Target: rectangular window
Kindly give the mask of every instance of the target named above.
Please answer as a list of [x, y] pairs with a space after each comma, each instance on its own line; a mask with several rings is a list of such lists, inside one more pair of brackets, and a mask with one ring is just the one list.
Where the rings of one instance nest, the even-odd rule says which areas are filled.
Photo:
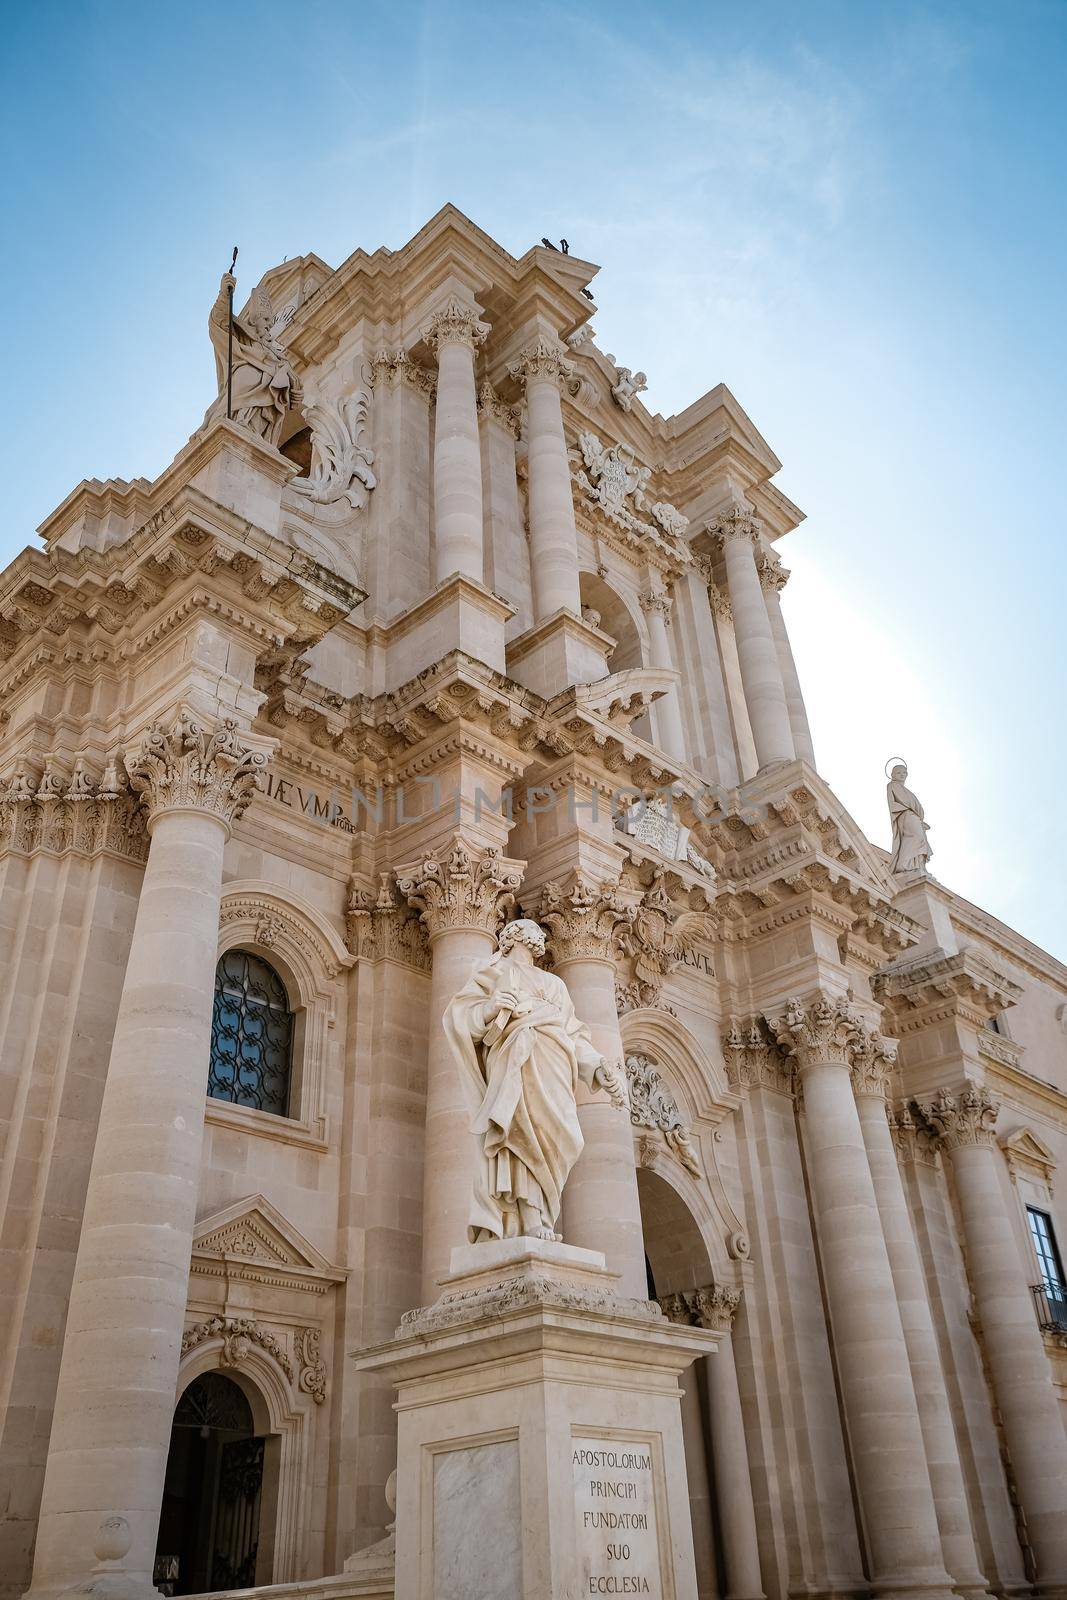
[[1067, 1292], [1061, 1259], [1056, 1241], [1051, 1219], [1044, 1211], [1028, 1206], [1027, 1213], [1031, 1234], [1044, 1282], [1049, 1295], [1057, 1300], [1063, 1300]]

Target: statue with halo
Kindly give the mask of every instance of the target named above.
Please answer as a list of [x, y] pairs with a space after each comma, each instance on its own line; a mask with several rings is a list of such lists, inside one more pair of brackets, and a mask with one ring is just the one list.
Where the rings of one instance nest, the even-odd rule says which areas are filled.
[[471, 1112], [477, 1155], [469, 1229], [471, 1243], [522, 1236], [558, 1241], [555, 1230], [563, 1188], [584, 1144], [576, 1104], [577, 1083], [605, 1089], [620, 1110], [627, 1106], [625, 1079], [620, 1068], [609, 1063], [594, 1047], [588, 1029], [577, 1018], [564, 980], [534, 964], [545, 951], [545, 933], [535, 921], [520, 918], [505, 925], [498, 939], [498, 951], [479, 965], [445, 1010], [444, 1029], [457, 1060]]
[[927, 863], [932, 854], [923, 809], [917, 798], [907, 786], [908, 769], [904, 761], [898, 761], [892, 766], [887, 787], [887, 798], [893, 832], [893, 851], [889, 869], [896, 874], [925, 871]]

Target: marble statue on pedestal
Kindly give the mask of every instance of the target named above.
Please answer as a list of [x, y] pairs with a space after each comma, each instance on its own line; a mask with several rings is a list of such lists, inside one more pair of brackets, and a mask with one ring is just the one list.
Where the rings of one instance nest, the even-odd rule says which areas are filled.
[[[278, 442], [287, 412], [296, 398], [297, 383], [292, 369], [276, 338], [288, 320], [284, 312], [277, 317], [267, 290], [261, 285], [255, 289], [241, 317], [233, 317], [232, 372], [232, 419], [275, 446]], [[227, 368], [230, 292], [236, 280], [227, 272], [221, 279], [218, 296], [209, 315], [209, 332], [215, 355], [219, 396], [206, 413], [205, 425], [227, 415]]]
[[522, 919], [507, 923], [499, 937], [497, 953], [481, 964], [445, 1010], [444, 1030], [457, 1059], [472, 1113], [472, 1129], [478, 1148], [469, 1229], [471, 1243], [521, 1236], [555, 1240], [563, 1187], [584, 1145], [575, 1102], [578, 1081], [605, 1089], [620, 1109], [627, 1105], [623, 1072], [598, 1053], [585, 1026], [577, 1019], [567, 987], [560, 978], [535, 966], [535, 959], [545, 953], [545, 934], [535, 921]]
[[897, 763], [892, 768], [887, 789], [887, 798], [893, 831], [893, 852], [889, 870], [899, 874], [925, 870], [932, 853], [922, 807], [917, 798], [906, 785], [908, 770], [904, 763]]

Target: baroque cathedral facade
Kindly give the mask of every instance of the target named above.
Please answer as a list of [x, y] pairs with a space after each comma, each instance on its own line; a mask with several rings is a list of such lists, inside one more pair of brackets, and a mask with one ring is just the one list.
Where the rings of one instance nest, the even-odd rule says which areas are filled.
[[591, 326], [593, 265], [543, 242], [516, 259], [449, 205], [399, 250], [357, 251], [336, 270], [309, 254], [271, 270], [230, 325], [231, 279], [210, 314], [220, 391], [200, 428], [158, 478], [81, 482], [0, 578], [0, 1600], [261, 1589], [346, 1600], [393, 1597], [394, 1386], [359, 1353], [386, 1346], [408, 1313], [432, 1303], [466, 1232], [472, 1136], [442, 1018], [509, 916], [539, 921], [552, 965], [604, 1059], [625, 1068], [628, 1097], [578, 1088], [584, 1149], [563, 1195], [563, 1239], [604, 1255], [621, 1294], [719, 1342], [684, 1372], [680, 1405], [694, 1581], [699, 1600], [1067, 1594], [1067, 1295], [1057, 1237], [1067, 1240], [1056, 1167], [1067, 1154], [1067, 968], [930, 875], [921, 807], [893, 771], [893, 853], [866, 838], [819, 773], [780, 599], [787, 576], [777, 549], [803, 515], [773, 483], [779, 461], [723, 383], [668, 419], [643, 406], [644, 377], [599, 350]]

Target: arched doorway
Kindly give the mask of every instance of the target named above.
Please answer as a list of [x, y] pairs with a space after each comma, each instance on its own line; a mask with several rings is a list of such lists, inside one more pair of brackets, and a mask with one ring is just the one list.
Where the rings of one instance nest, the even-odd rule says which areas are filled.
[[220, 1372], [208, 1371], [193, 1380], [179, 1398], [174, 1417], [157, 1546], [154, 1580], [164, 1595], [181, 1596], [205, 1591], [248, 1587], [256, 1583], [265, 1439], [256, 1435], [251, 1404], [238, 1384]]
[[[637, 1176], [650, 1296], [661, 1298], [705, 1286], [713, 1279], [710, 1255], [695, 1218], [680, 1195], [660, 1174], [640, 1165]], [[719, 1559], [719, 1542], [710, 1466], [710, 1442], [708, 1437], [706, 1381], [701, 1357], [683, 1377], [682, 1422], [699, 1600], [715, 1600], [725, 1592]]]

